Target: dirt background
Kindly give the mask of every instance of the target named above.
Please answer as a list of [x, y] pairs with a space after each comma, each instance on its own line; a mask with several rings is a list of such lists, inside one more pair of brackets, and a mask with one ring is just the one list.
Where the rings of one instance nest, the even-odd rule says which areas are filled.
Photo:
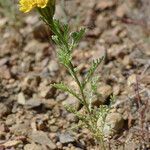
[[[71, 130], [79, 121], [74, 115], [67, 112], [63, 106], [65, 104], [70, 104], [78, 108], [79, 104], [74, 98], [67, 94], [59, 91], [49, 85], [52, 83], [63, 81], [69, 85], [76, 86], [68, 72], [57, 62], [55, 45], [51, 40], [51, 33], [39, 18], [35, 12], [25, 14], [19, 13], [17, 4], [11, 5], [9, 4], [4, 6], [0, 5], [0, 100], [0, 150], [89, 150], [102, 150], [87, 129], [81, 129]], [[98, 58], [105, 55], [106, 59], [97, 72], [100, 77], [100, 85], [98, 91], [103, 96], [97, 98], [95, 107], [99, 107], [99, 103], [104, 104], [109, 104], [110, 95], [114, 94], [115, 98], [115, 102], [114, 107], [108, 117], [107, 122], [111, 124], [115, 132], [105, 134], [109, 134], [108, 143], [108, 149], [117, 150], [150, 150], [150, 67], [150, 0], [63, 0], [57, 2], [56, 17], [64, 22], [68, 22], [73, 32], [83, 26], [87, 28], [86, 34], [78, 46], [73, 53], [74, 66], [78, 66], [80, 77], [85, 75], [90, 63], [94, 58]]]

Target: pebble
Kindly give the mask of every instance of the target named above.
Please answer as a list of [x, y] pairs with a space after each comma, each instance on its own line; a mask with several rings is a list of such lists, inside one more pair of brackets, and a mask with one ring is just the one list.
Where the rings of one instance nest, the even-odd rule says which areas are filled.
[[39, 95], [43, 98], [51, 98], [55, 95], [53, 95], [55, 90], [54, 91], [54, 87], [53, 87], [49, 85], [50, 86], [47, 86], [39, 87], [39, 92], [40, 90]]
[[47, 134], [45, 132], [41, 131], [33, 131], [29, 137], [30, 138], [32, 138], [30, 139], [36, 143], [47, 146], [52, 150], [56, 148], [56, 145], [49, 139]]
[[64, 101], [63, 100], [63, 105], [65, 105], [69, 106], [69, 105], [74, 107], [74, 108], [78, 110], [80, 106], [80, 102], [74, 97], [70, 95], [69, 95], [67, 99]]
[[137, 82], [137, 78], [136, 74], [133, 74], [129, 76], [127, 80], [128, 87], [129, 86], [130, 86], [136, 83]]
[[38, 107], [43, 103], [38, 99], [31, 98], [33, 99], [28, 100], [25, 105], [26, 105], [26, 108], [30, 109]]
[[117, 132], [121, 129], [123, 128], [124, 122], [122, 115], [118, 113], [111, 113], [107, 115], [106, 118], [104, 128], [104, 132], [106, 136], [108, 135], [112, 135]]
[[15, 147], [21, 143], [23, 143], [19, 140], [11, 140], [13, 141], [9, 141], [3, 144], [2, 145], [6, 148]]
[[8, 109], [8, 105], [7, 107], [4, 103], [0, 103], [0, 117], [3, 117], [10, 113], [10, 110]]
[[51, 73], [57, 72], [59, 68], [59, 66], [57, 62], [58, 61], [52, 60], [51, 60], [48, 65], [48, 68]]
[[0, 67], [0, 78], [8, 80], [11, 78], [11, 73], [9, 69], [6, 65], [4, 65]]
[[58, 134], [59, 140], [62, 144], [66, 144], [70, 143], [75, 142], [75, 140], [73, 136], [71, 134], [67, 133], [60, 133], [62, 134]]
[[92, 103], [94, 104], [92, 105], [100, 106], [98, 105], [102, 104], [106, 102], [108, 97], [112, 94], [113, 91], [111, 86], [106, 84], [102, 84], [104, 85], [100, 85], [100, 86], [97, 90], [97, 92], [99, 95], [97, 99], [95, 101], [94, 99]]
[[19, 104], [24, 105], [25, 105], [26, 101], [25, 96], [23, 92], [20, 92], [18, 95], [18, 100], [17, 100]]

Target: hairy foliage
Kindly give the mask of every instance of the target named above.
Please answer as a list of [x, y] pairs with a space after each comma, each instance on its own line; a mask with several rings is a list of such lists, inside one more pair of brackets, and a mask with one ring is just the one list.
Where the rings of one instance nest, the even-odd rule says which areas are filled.
[[[95, 110], [92, 105], [92, 102], [96, 93], [97, 93], [97, 89], [99, 77], [93, 75], [98, 67], [104, 59], [104, 57], [94, 60], [93, 61], [85, 77], [81, 80], [79, 80], [78, 73], [75, 67], [73, 66], [72, 61], [72, 56], [71, 56], [73, 49], [77, 46], [84, 35], [85, 31], [85, 29], [81, 29], [77, 32], [69, 33], [69, 29], [68, 25], [61, 25], [60, 22], [55, 20], [52, 28], [55, 35], [52, 37], [55, 42], [58, 46], [58, 50], [57, 52], [60, 63], [64, 65], [70, 73], [73, 78], [77, 84], [79, 88], [79, 91], [77, 92], [63, 83], [57, 83], [53, 84], [54, 87], [65, 92], [67, 92], [77, 98], [79, 101], [83, 106], [83, 112], [82, 113], [75, 109], [74, 106], [65, 106], [68, 111], [76, 115], [80, 121], [80, 123], [78, 127], [80, 126], [88, 128], [93, 134], [100, 143], [102, 145], [103, 149], [105, 149], [104, 142], [104, 137], [103, 128], [106, 116], [107, 115], [110, 108], [109, 106], [101, 106]], [[102, 127], [100, 128], [97, 127], [97, 121], [100, 117], [102, 121]], [[89, 85], [91, 86], [86, 86]]]

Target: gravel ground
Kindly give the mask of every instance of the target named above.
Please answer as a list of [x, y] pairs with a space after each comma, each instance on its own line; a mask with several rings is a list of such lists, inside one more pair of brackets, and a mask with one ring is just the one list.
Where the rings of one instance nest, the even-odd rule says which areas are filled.
[[[0, 150], [101, 150], [92, 136], [90, 132], [86, 129], [81, 129], [71, 130], [79, 121], [74, 115], [67, 112], [63, 105], [66, 104], [71, 104], [79, 109], [79, 104], [74, 98], [67, 94], [59, 91], [49, 85], [52, 83], [63, 81], [77, 88], [68, 72], [57, 62], [55, 45], [50, 39], [51, 33], [34, 12], [26, 15], [16, 13], [19, 19], [9, 18], [10, 16], [3, 12], [4, 8], [0, 8], [0, 88]], [[150, 51], [150, 0], [93, 0], [66, 0], [64, 8], [58, 1], [57, 7], [56, 18], [69, 22], [72, 30], [76, 30], [83, 26], [87, 27], [87, 31], [85, 36], [73, 53], [74, 65], [78, 67], [81, 78], [85, 73], [92, 59], [100, 57], [104, 55], [106, 56], [105, 62], [100, 67], [97, 72], [100, 77], [100, 84], [98, 91], [103, 97], [97, 97], [95, 108], [102, 104], [108, 104], [111, 94], [115, 95], [115, 102], [114, 107], [111, 112], [107, 117], [106, 122], [112, 126], [114, 132], [105, 131], [108, 136], [109, 145], [108, 149], [117, 150], [146, 150], [150, 149]]]

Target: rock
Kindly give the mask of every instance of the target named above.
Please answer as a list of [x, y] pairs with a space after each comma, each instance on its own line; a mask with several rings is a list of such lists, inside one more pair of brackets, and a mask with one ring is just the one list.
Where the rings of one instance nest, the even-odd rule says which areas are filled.
[[54, 125], [51, 125], [50, 127], [50, 131], [55, 133], [56, 132], [58, 131], [58, 127]]
[[8, 63], [9, 59], [9, 57], [5, 57], [5, 58], [0, 59], [0, 67]]
[[62, 144], [66, 144], [75, 142], [75, 139], [68, 133], [60, 133], [62, 134], [58, 134], [59, 140]]
[[39, 43], [39, 42], [35, 40], [32, 40], [28, 42], [24, 49], [24, 51], [28, 53], [35, 54], [39, 51], [45, 50], [44, 49], [49, 47], [49, 44], [47, 43]]
[[96, 6], [96, 9], [98, 10], [101, 9], [99, 10], [103, 10], [113, 7], [115, 5], [115, 1], [113, 0], [102, 0], [98, 2]]
[[44, 42], [48, 41], [49, 37], [53, 34], [52, 33], [50, 30], [50, 28], [46, 27], [48, 26], [43, 23], [43, 22], [39, 22], [33, 27], [33, 31], [32, 31], [34, 38], [42, 42]]
[[49, 109], [53, 109], [57, 104], [56, 100], [52, 99], [49, 99], [41, 102], [44, 104], [45, 108]]
[[10, 128], [10, 132], [14, 134], [12, 135], [22, 135], [26, 136], [30, 131], [31, 130], [30, 123], [28, 120], [27, 122], [23, 123], [18, 123], [14, 125], [11, 127]]
[[41, 77], [40, 76], [36, 76], [29, 74], [31, 75], [26, 76], [21, 83], [21, 87], [23, 92], [28, 95], [32, 94], [34, 90], [35, 91], [36, 91], [38, 86], [39, 86], [39, 84], [41, 81]]
[[49, 139], [47, 134], [45, 132], [41, 131], [33, 131], [29, 137], [30, 139], [36, 143], [47, 146], [51, 149], [52, 149], [52, 150], [56, 148], [56, 145]]
[[107, 53], [108, 51], [108, 58], [124, 58], [125, 54], [126, 56], [127, 50], [126, 52], [127, 48], [127, 45], [118, 45], [114, 44], [114, 45], [109, 48], [108, 47]]
[[53, 87], [49, 85], [50, 86], [46, 86], [42, 87], [44, 88], [40, 87], [41, 90], [38, 91], [40, 91], [39, 95], [43, 98], [52, 98], [53, 94], [54, 96], [54, 90], [55, 92], [54, 88], [55, 87]]
[[119, 94], [121, 90], [121, 89], [120, 85], [114, 85], [113, 88], [113, 94], [115, 95], [119, 95]]
[[6, 121], [5, 120], [6, 125], [11, 126], [16, 123], [16, 118], [15, 117], [16, 115], [15, 114], [11, 114], [7, 116]]
[[0, 28], [3, 28], [6, 24], [8, 21], [8, 19], [6, 18], [1, 18], [0, 21]]
[[126, 55], [123, 59], [122, 63], [124, 63], [122, 64], [126, 66], [126, 68], [127, 68], [131, 67], [133, 64], [133, 62], [129, 55]]
[[57, 72], [59, 68], [58, 63], [54, 60], [53, 60], [49, 62], [48, 67], [49, 71], [52, 73], [53, 73]]
[[123, 4], [117, 7], [116, 12], [116, 16], [121, 18], [125, 16], [129, 9], [127, 5], [124, 3]]
[[29, 144], [27, 144], [24, 146], [24, 150], [43, 150], [41, 146], [33, 143]]
[[103, 37], [107, 44], [108, 42], [109, 45], [121, 43], [119, 42], [121, 41], [120, 38], [116, 35], [110, 34], [112, 35], [104, 35], [104, 37]]
[[69, 95], [67, 99], [64, 101], [63, 100], [63, 105], [72, 106], [76, 109], [78, 110], [80, 106], [80, 102], [74, 97], [70, 95]]
[[[116, 133], [121, 129], [123, 128], [124, 122], [122, 115], [118, 113], [114, 112], [115, 113], [111, 113], [107, 115], [105, 121], [103, 131], [106, 137], [109, 136], [115, 135], [113, 134]], [[100, 119], [102, 118], [98, 119], [97, 126], [100, 127], [102, 126], [102, 119]]]
[[[99, 102], [101, 103], [105, 103], [107, 99], [112, 93], [113, 91], [111, 86], [106, 84], [104, 84], [100, 85], [101, 86], [97, 89], [97, 93], [101, 95], [100, 96], [98, 99]], [[97, 103], [95, 102], [94, 102], [92, 103]]]
[[76, 114], [70, 113], [68, 113], [66, 117], [66, 119], [70, 122], [78, 122], [78, 118], [74, 115]]
[[6, 65], [4, 65], [0, 67], [0, 78], [9, 80], [11, 77], [11, 73], [9, 69]]
[[56, 98], [57, 101], [62, 101], [66, 99], [67, 98], [67, 94], [65, 93], [59, 93], [57, 97]]
[[[127, 144], [124, 145], [124, 150], [130, 150], [132, 147], [133, 150], [137, 149], [140, 149], [140, 147], [141, 146], [136, 143], [132, 141], [129, 141], [125, 143]], [[130, 136], [132, 136], [131, 134]], [[138, 148], [138, 147], [139, 147], [139, 148]]]
[[4, 147], [6, 148], [15, 147], [21, 143], [23, 142], [19, 140], [11, 140], [13, 141], [9, 141], [3, 144]]
[[137, 82], [137, 78], [136, 74], [133, 74], [129, 76], [127, 80], [128, 87], [129, 86], [130, 86], [136, 83]]
[[150, 122], [150, 110], [148, 110], [148, 112], [146, 114], [145, 120], [148, 122]]
[[98, 15], [98, 16], [95, 22], [96, 26], [100, 29], [100, 33], [101, 33], [105, 30], [107, 29], [108, 23], [108, 19], [105, 19], [107, 18], [101, 15]]
[[39, 107], [42, 103], [40, 100], [32, 98], [33, 99], [28, 100], [25, 105], [26, 105], [26, 108], [30, 109], [34, 108]]
[[30, 15], [25, 18], [25, 23], [26, 23], [32, 26], [38, 23], [39, 21], [39, 19], [37, 15], [32, 16], [34, 15]]
[[10, 110], [9, 109], [5, 104], [1, 103], [0, 104], [0, 118], [5, 116], [10, 113]]
[[[107, 49], [106, 51], [106, 49], [103, 45], [102, 47], [99, 41], [96, 45], [96, 49], [97, 49], [96, 53], [94, 53], [92, 60], [101, 58], [106, 56]], [[104, 59], [104, 61], [105, 61], [105, 60]], [[102, 63], [103, 63], [103, 62], [102, 61]]]
[[25, 105], [26, 101], [23, 91], [22, 93], [21, 91], [18, 95], [18, 100], [17, 100], [19, 104], [24, 105]]

